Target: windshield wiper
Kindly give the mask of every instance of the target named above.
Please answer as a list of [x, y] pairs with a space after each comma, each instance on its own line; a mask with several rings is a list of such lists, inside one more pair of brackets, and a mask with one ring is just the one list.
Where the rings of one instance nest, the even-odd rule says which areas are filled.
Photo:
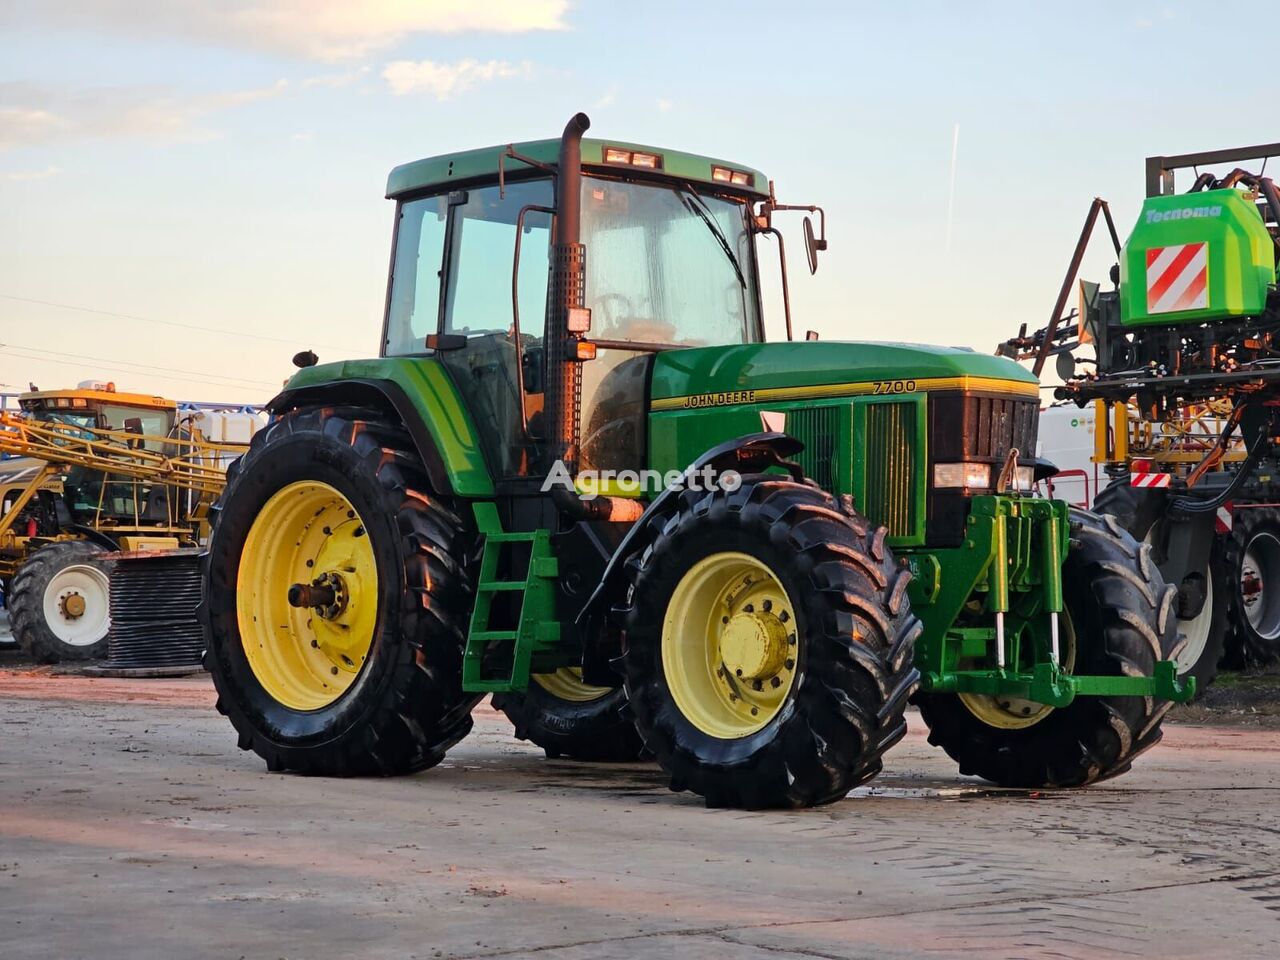
[[703, 221], [715, 238], [731, 264], [742, 289], [747, 290], [747, 281], [736, 256], [727, 240], [703, 199], [689, 184], [677, 189], [681, 195], [682, 203]]

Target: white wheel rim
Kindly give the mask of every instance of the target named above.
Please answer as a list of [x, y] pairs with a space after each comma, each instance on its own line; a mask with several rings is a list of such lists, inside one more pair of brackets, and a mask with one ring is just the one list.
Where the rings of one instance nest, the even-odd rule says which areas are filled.
[[1259, 533], [1248, 542], [1242, 559], [1239, 582], [1242, 604], [1251, 627], [1258, 636], [1271, 641], [1280, 635], [1280, 592], [1269, 588], [1280, 571], [1280, 540], [1272, 533]]
[[[1179, 677], [1185, 675], [1196, 665], [1205, 652], [1213, 625], [1214, 590], [1211, 572], [1207, 565], [1203, 571], [1205, 586], [1204, 601], [1198, 614], [1191, 619], [1178, 619], [1178, 633], [1185, 643], [1175, 660]], [[1144, 543], [1151, 545], [1156, 527], [1153, 526], [1144, 539]]]
[[[106, 636], [109, 625], [109, 582], [106, 574], [95, 566], [75, 564], [58, 571], [52, 578], [46, 588], [43, 599], [43, 609], [45, 620], [54, 636], [62, 642], [75, 647], [90, 646]], [[83, 613], [76, 614], [79, 605], [76, 598], [83, 602]]]

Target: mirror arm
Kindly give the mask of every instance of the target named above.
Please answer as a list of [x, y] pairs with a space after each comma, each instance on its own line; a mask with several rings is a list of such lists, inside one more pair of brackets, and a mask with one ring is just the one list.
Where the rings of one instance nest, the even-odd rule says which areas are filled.
[[499, 199], [505, 199], [505, 178], [504, 159], [510, 158], [521, 162], [525, 164], [552, 174], [556, 173], [556, 168], [551, 165], [526, 156], [521, 154], [514, 149], [514, 145], [510, 144], [498, 155], [498, 175]]
[[793, 340], [792, 323], [789, 293], [788, 275], [784, 239], [782, 233], [771, 225], [764, 228], [759, 232], [771, 234], [776, 237], [779, 249], [781, 280], [787, 339], [788, 343]]
[[548, 207], [529, 204], [520, 209], [517, 219], [513, 260], [512, 283], [513, 335], [516, 351], [516, 367], [517, 385], [523, 435], [528, 439], [533, 439], [529, 432], [524, 371], [524, 357], [520, 326], [518, 281], [521, 249], [525, 215], [531, 211], [544, 213], [553, 218], [555, 213], [554, 209]]

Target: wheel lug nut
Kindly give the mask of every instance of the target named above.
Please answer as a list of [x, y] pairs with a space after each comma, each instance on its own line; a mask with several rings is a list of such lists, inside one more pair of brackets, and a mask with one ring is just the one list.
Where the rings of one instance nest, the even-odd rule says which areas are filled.
[[772, 601], [767, 599], [762, 602], [762, 608], [764, 612], [770, 612], [773, 606]]
[[757, 679], [752, 682], [752, 686], [753, 690], [757, 691], [761, 691], [763, 688], [763, 684], [761, 680]]
[[754, 716], [758, 715], [758, 708], [752, 706], [751, 711], [752, 716]]
[[785, 666], [787, 670], [793, 670], [796, 662], [792, 659], [788, 658], [785, 662]]
[[336, 675], [337, 675], [339, 671], [337, 667], [333, 666], [332, 668], [331, 666], [331, 674]]
[[747, 613], [754, 613], [754, 605], [749, 603], [749, 604], [745, 605], [744, 610]]
[[741, 677], [743, 676], [743, 672], [741, 668], [739, 668], [735, 670], [736, 676]]
[[771, 686], [774, 688], [778, 688], [781, 684], [781, 680], [779, 676], [774, 676], [770, 681]]
[[310, 642], [311, 647], [314, 648], [318, 648], [318, 642], [316, 639], [312, 639]]

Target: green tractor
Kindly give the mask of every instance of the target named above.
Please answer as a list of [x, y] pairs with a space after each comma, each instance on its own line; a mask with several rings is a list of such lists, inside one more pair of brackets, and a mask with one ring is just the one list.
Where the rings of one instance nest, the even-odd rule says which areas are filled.
[[[913, 698], [937, 743], [968, 773], [1011, 787], [1076, 786], [1118, 774], [1159, 738], [1163, 713], [1194, 690], [1176, 679], [1173, 598], [1145, 548], [1109, 520], [1026, 494], [1047, 466], [1034, 459], [1038, 383], [1013, 362], [960, 349], [876, 343], [792, 341], [780, 211], [803, 209], [779, 204], [763, 174], [737, 164], [622, 142], [583, 139], [589, 120], [577, 114], [558, 138], [427, 159], [395, 168], [388, 184], [397, 219], [380, 357], [316, 365], [311, 353], [271, 406], [276, 418], [235, 465], [214, 515], [202, 610], [219, 708], [270, 769], [325, 775], [403, 774], [431, 767], [472, 728], [471, 710], [485, 693], [547, 755], [590, 760], [657, 759], [674, 789], [694, 791], [715, 807], [805, 806], [835, 801], [880, 771], [884, 753], [905, 734], [904, 709]], [[777, 242], [788, 341], [765, 343], [757, 238]], [[803, 228], [811, 270], [826, 241], [807, 216]]]

